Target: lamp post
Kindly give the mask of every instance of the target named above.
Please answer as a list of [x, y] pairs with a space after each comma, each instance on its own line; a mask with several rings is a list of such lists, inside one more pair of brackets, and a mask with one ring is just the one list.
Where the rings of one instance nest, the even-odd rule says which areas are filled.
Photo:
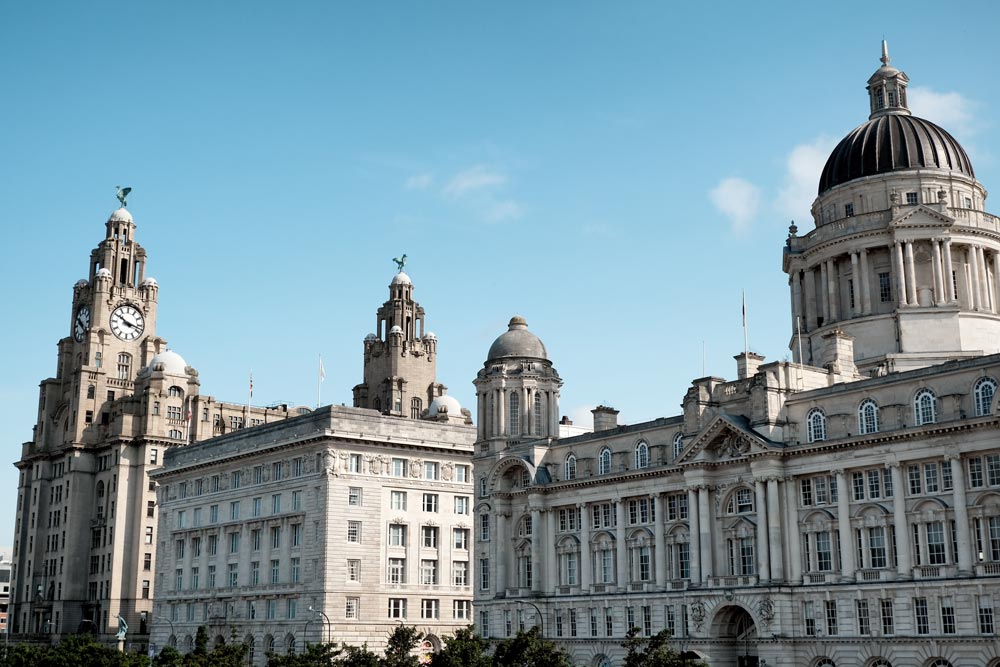
[[[152, 618], [155, 620], [159, 620], [166, 621], [170, 626], [171, 636], [177, 639], [172, 620], [170, 618], [162, 616], [153, 616]], [[169, 636], [167, 640], [167, 645], [170, 645], [170, 641]]]
[[327, 643], [330, 643], [331, 639], [332, 629], [332, 625], [328, 616], [322, 611], [311, 606], [307, 609], [311, 612], [321, 615], [325, 619], [327, 630]]
[[539, 607], [534, 603], [529, 601], [523, 600], [516, 600], [516, 604], [526, 604], [532, 606], [536, 612], [539, 623], [540, 633], [541, 637], [543, 640], [545, 635], [544, 630], [544, 617]]

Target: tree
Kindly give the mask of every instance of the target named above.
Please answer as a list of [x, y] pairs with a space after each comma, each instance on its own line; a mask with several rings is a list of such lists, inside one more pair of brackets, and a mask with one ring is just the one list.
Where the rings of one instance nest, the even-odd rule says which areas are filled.
[[506, 639], [500, 642], [494, 651], [492, 663], [493, 667], [573, 667], [568, 655], [553, 643], [540, 637], [540, 633], [537, 626], [526, 632], [518, 632], [515, 637]]
[[344, 644], [343, 646], [346, 656], [340, 660], [340, 667], [380, 667], [380, 659], [376, 654], [368, 649], [367, 644], [360, 646], [351, 646]]
[[342, 651], [335, 643], [307, 644], [304, 652], [291, 655], [279, 655], [271, 653], [267, 654], [267, 667], [338, 667], [342, 664], [339, 658]]
[[430, 661], [430, 667], [491, 667], [492, 659], [489, 653], [489, 642], [475, 633], [471, 626], [457, 630], [453, 637], [445, 638], [444, 647], [438, 652], [433, 654]]
[[387, 645], [384, 658], [379, 661], [380, 667], [419, 667], [420, 663], [414, 652], [423, 637], [423, 633], [412, 626], [407, 626], [399, 624], [390, 634], [387, 640]]
[[182, 667], [184, 657], [175, 647], [167, 645], [163, 647], [158, 654], [152, 661], [153, 667]]
[[669, 646], [670, 633], [664, 630], [646, 640], [639, 636], [640, 630], [636, 627], [632, 627], [628, 632], [622, 646], [628, 651], [622, 667], [705, 667], [701, 661], [682, 658], [679, 653]]

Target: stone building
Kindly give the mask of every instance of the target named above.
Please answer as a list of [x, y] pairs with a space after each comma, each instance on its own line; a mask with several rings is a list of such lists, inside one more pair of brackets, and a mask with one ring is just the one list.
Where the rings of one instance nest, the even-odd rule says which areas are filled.
[[906, 97], [907, 76], [891, 66], [884, 46], [881, 66], [869, 80], [870, 118], [835, 147], [824, 170], [813, 210], [815, 229], [800, 237], [793, 226], [782, 258], [792, 295], [792, 362], [767, 363], [754, 352], [737, 355], [736, 380], [704, 377], [692, 381], [679, 415], [626, 426], [617, 424], [617, 411], [604, 405], [594, 410], [594, 433], [560, 438], [554, 424], [561, 381], [542, 343], [517, 316], [491, 348], [476, 380], [479, 415], [474, 464], [476, 483], [476, 624], [482, 634], [501, 638], [534, 624], [572, 653], [575, 664], [602, 667], [621, 664], [621, 639], [631, 626], [647, 636], [666, 628], [677, 647], [716, 666], [762, 664], [792, 667], [951, 667], [1000, 665], [995, 618], [1000, 594], [1000, 422], [996, 396], [1000, 371], [1000, 220], [984, 211], [986, 193], [961, 146], [942, 129], [909, 113]]
[[153, 567], [157, 510], [151, 472], [160, 467], [167, 449], [244, 426], [283, 419], [290, 414], [288, 407], [262, 408], [224, 403], [200, 394], [199, 374], [157, 334], [158, 282], [146, 274], [147, 253], [136, 241], [136, 224], [124, 206], [112, 213], [106, 224], [106, 236], [90, 254], [88, 275], [73, 286], [66, 336], [59, 340], [56, 375], [41, 382], [36, 426], [29, 442], [23, 443], [19, 467], [10, 603], [10, 630], [16, 639], [54, 640], [77, 631], [93, 632], [110, 641], [117, 630], [119, 615], [127, 622], [132, 646], [141, 650], [147, 641], [154, 588]]
[[191, 651], [198, 625], [206, 625], [214, 642], [230, 641], [233, 636], [250, 646], [249, 665], [264, 665], [266, 652], [284, 654], [302, 650], [305, 643], [334, 640], [381, 649], [390, 630], [399, 623], [415, 625], [426, 634], [429, 649], [440, 645], [440, 637], [472, 623], [472, 494], [471, 457], [475, 433], [470, 414], [435, 381], [436, 337], [422, 331], [423, 311], [412, 299], [412, 282], [400, 271], [391, 282], [390, 299], [379, 311], [379, 331], [364, 340], [364, 383], [355, 388], [356, 400], [374, 407], [324, 407], [303, 416], [232, 433], [167, 452], [163, 468], [152, 476], [159, 485], [159, 541], [157, 546], [154, 644]]

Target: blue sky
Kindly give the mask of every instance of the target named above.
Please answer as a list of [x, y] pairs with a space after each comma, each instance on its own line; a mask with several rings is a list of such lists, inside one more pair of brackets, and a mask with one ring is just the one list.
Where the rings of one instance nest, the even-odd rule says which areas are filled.
[[[6, 3], [0, 10], [0, 222], [5, 233], [7, 279], [0, 283], [2, 365], [0, 392], [8, 417], [0, 426], [6, 460], [15, 461], [34, 424], [38, 381], [55, 373], [55, 342], [69, 333], [72, 284], [86, 273], [89, 251], [100, 241], [118, 184], [134, 187], [129, 203], [160, 290], [158, 333], [200, 373], [203, 393], [242, 402], [252, 367], [256, 402], [315, 403], [316, 357], [324, 354], [323, 402], [351, 403], [351, 387], [361, 379], [362, 346], [395, 269], [390, 259], [404, 252], [429, 328], [439, 336], [438, 377], [465, 406], [473, 408], [472, 382], [490, 344], [513, 314], [523, 314], [543, 340], [564, 380], [561, 411], [578, 419], [598, 402], [616, 406], [627, 424], [676, 413], [690, 379], [706, 373], [732, 378], [742, 345], [740, 290], [747, 289], [751, 347], [771, 360], [785, 359], [791, 324], [780, 252], [790, 219], [810, 230], [809, 208], [822, 163], [836, 141], [867, 118], [866, 78], [876, 69], [883, 34], [895, 64], [910, 75], [913, 111], [949, 129], [966, 147], [985, 187], [999, 187], [997, 108], [998, 8], [992, 3], [965, 3], [960, 17], [942, 16], [939, 3], [498, 3]], [[11, 542], [16, 474], [11, 465], [0, 469], [10, 510], [0, 513], [0, 544]]]

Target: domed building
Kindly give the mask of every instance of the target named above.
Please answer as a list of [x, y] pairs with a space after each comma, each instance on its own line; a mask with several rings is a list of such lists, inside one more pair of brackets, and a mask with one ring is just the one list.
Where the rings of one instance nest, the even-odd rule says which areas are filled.
[[621, 640], [632, 627], [646, 638], [666, 629], [680, 654], [713, 666], [832, 667], [1000, 667], [995, 621], [1000, 587], [1000, 311], [1000, 226], [984, 209], [986, 193], [961, 145], [946, 131], [909, 113], [906, 74], [893, 67], [883, 44], [882, 64], [868, 80], [869, 119], [840, 141], [825, 164], [813, 209], [815, 227], [801, 236], [792, 226], [782, 258], [792, 292], [792, 360], [767, 363], [761, 355], [746, 351], [736, 356], [736, 378], [696, 378], [682, 399], [682, 413], [636, 424], [619, 424], [617, 409], [595, 407], [593, 433], [569, 436], [556, 430], [560, 379], [542, 342], [516, 316], [490, 348], [476, 378], [479, 414], [473, 471], [476, 485], [476, 629], [494, 639], [534, 626], [569, 652], [574, 664], [601, 667], [622, 665]]

